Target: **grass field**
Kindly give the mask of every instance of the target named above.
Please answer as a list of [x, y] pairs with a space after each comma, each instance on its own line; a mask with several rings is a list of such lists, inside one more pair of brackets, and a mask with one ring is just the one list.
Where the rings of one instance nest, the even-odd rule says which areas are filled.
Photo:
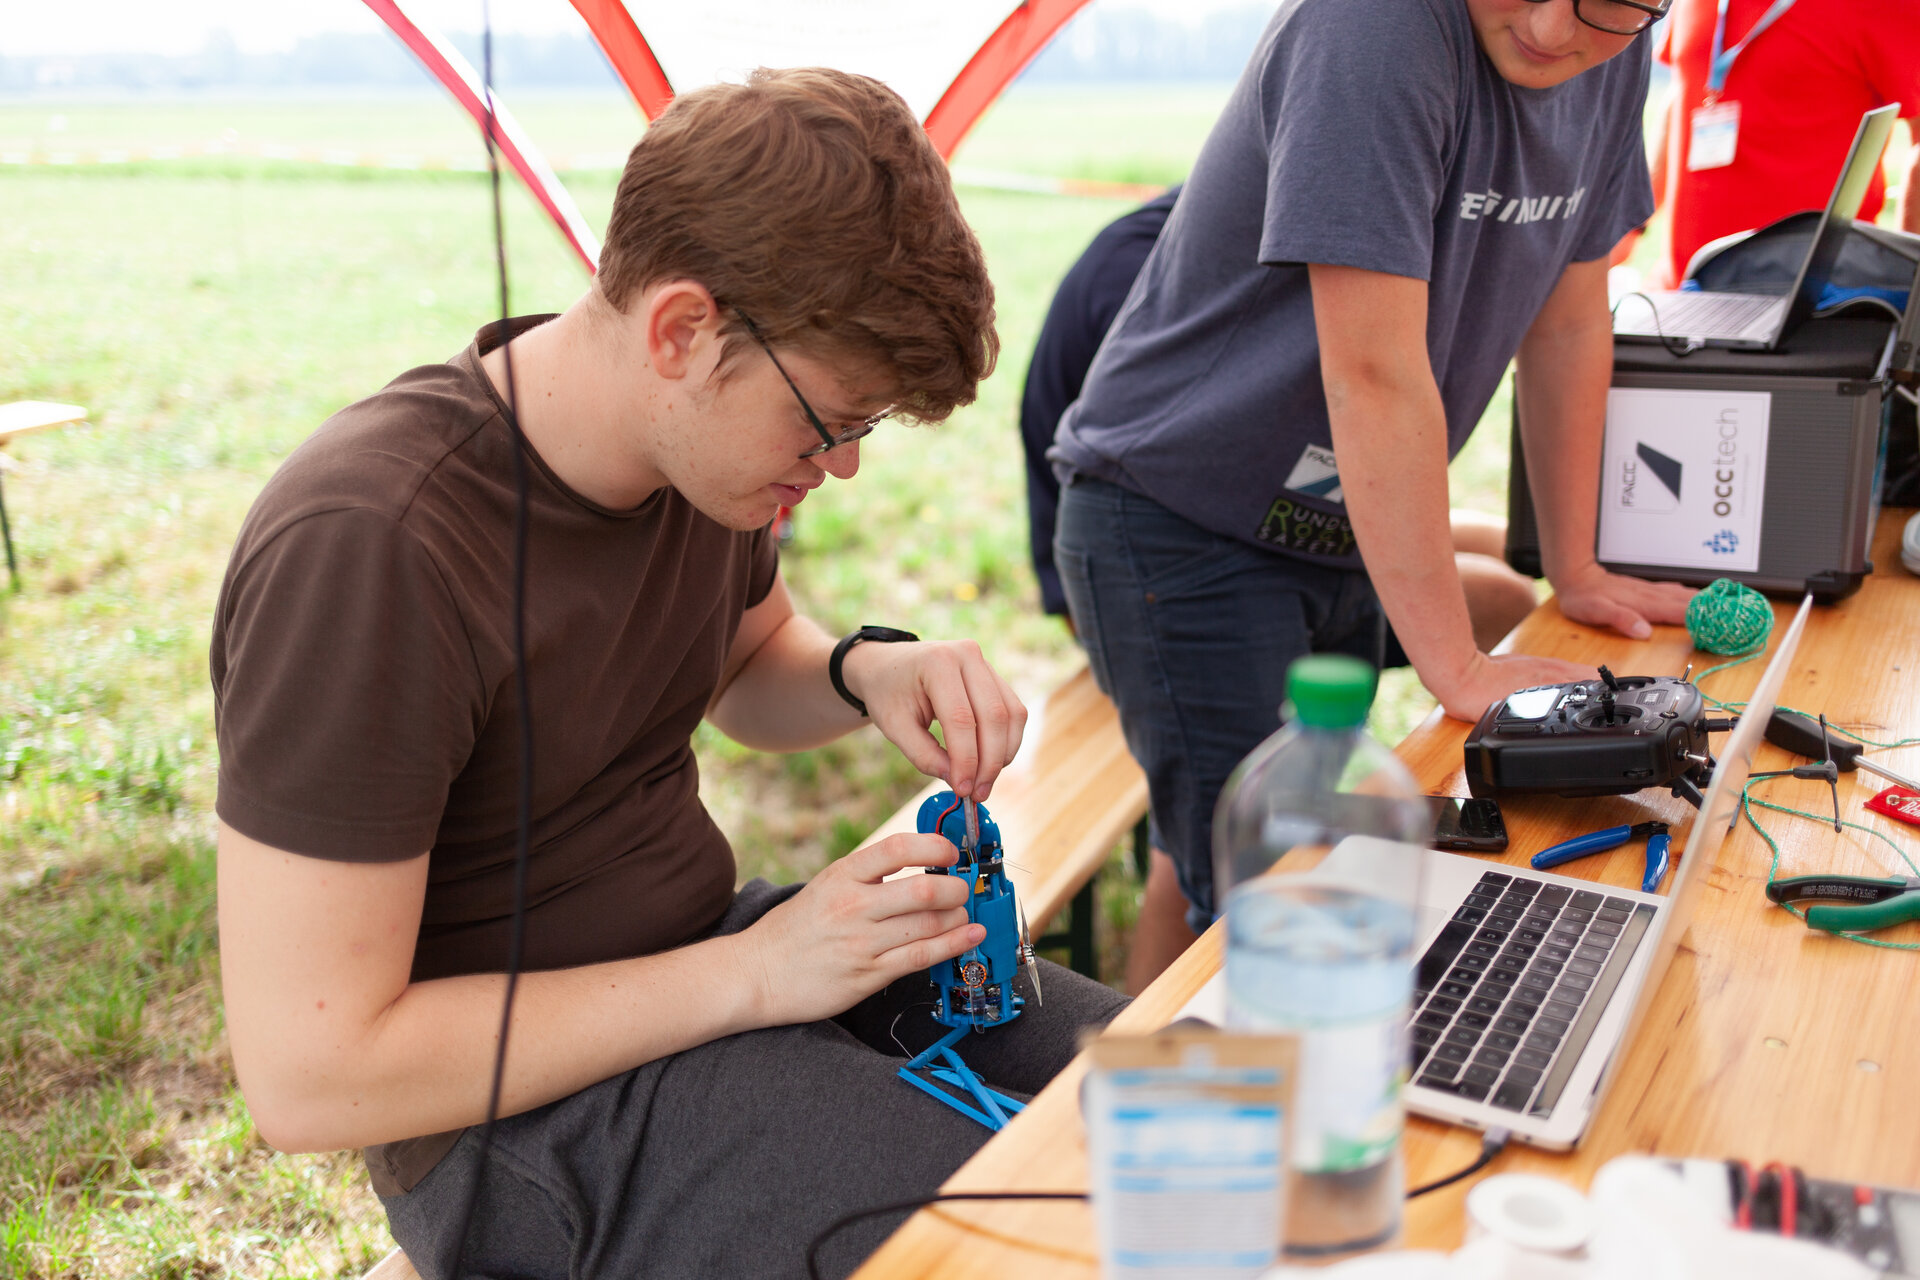
[[[0, 167], [0, 400], [50, 399], [87, 405], [92, 424], [17, 444], [5, 491], [21, 556], [23, 591], [0, 600], [0, 1278], [350, 1276], [387, 1250], [384, 1223], [352, 1157], [277, 1157], [255, 1139], [224, 1049], [213, 932], [212, 817], [215, 758], [205, 661], [209, 620], [229, 544], [249, 502], [282, 456], [332, 411], [410, 366], [450, 356], [495, 309], [485, 181], [471, 176], [336, 170], [230, 158], [83, 169]], [[862, 478], [812, 495], [784, 569], [803, 607], [834, 631], [871, 619], [977, 638], [1025, 695], [1043, 694], [1076, 660], [1060, 625], [1039, 615], [1028, 563], [1015, 409], [1027, 354], [1057, 277], [1121, 204], [965, 190], [964, 205], [987, 248], [998, 290], [1004, 358], [978, 403], [937, 430], [882, 430], [866, 445]], [[826, 750], [780, 759], [753, 756], [709, 734], [698, 741], [709, 806], [737, 844], [742, 873], [799, 879], [852, 845], [920, 782], [870, 730]], [[0, 151], [241, 141], [431, 153], [474, 145], [450, 105], [425, 97], [324, 103], [0, 104]], [[1218, 106], [1219, 90], [1016, 93], [979, 127], [959, 159], [982, 167], [1149, 183], [1180, 178]], [[584, 279], [550, 227], [516, 191], [507, 210], [515, 310], [563, 307]], [[631, 108], [615, 99], [553, 99], [521, 108], [530, 129], [554, 153], [624, 147], [638, 128]], [[1456, 465], [1456, 501], [1499, 510], [1505, 475], [1504, 430], [1485, 430]], [[1389, 678], [1379, 732], [1396, 739], [1432, 705], [1405, 674]], [[1133, 907], [1128, 882], [1108, 876], [1109, 964], [1117, 960]], [[612, 174], [578, 173], [568, 183], [597, 227], [611, 198]]]

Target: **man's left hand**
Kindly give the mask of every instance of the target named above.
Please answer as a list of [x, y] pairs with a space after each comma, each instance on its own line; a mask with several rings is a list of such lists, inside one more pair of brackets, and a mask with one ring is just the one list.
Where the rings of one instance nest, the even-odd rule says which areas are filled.
[[[1017, 752], [1029, 713], [1007, 683], [990, 667], [973, 641], [903, 643], [861, 643], [850, 649], [841, 672], [850, 690], [865, 703], [874, 725], [923, 773], [945, 779], [957, 795], [984, 801], [999, 773]], [[945, 748], [928, 730], [936, 720], [942, 726]]]
[[1683, 624], [1688, 603], [1696, 593], [1695, 589], [1674, 583], [1652, 582], [1608, 571], [1592, 560], [1579, 570], [1552, 580], [1559, 608], [1568, 619], [1590, 625], [1608, 627], [1634, 639], [1646, 639], [1651, 633], [1651, 623]]

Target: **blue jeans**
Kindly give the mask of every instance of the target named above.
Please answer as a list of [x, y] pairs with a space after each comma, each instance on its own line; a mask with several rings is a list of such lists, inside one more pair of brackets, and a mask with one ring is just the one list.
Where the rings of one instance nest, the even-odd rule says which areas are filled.
[[1145, 497], [1095, 478], [1077, 477], [1062, 491], [1054, 554], [1073, 620], [1097, 683], [1116, 705], [1130, 751], [1147, 775], [1155, 843], [1172, 857], [1194, 930], [1203, 930], [1216, 915], [1211, 835], [1213, 811], [1223, 783], [1239, 761], [1279, 726], [1288, 664], [1308, 652], [1345, 652], [1385, 668], [1407, 662], [1364, 572], [1316, 565], [1207, 531]]

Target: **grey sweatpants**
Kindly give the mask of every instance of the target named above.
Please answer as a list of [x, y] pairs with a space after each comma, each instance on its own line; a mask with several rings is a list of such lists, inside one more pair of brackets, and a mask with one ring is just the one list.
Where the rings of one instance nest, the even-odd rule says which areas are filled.
[[[857, 1209], [931, 1193], [990, 1136], [987, 1130], [896, 1077], [906, 1051], [919, 1052], [947, 1030], [931, 1018], [933, 987], [916, 972], [835, 1019], [734, 1035], [629, 1071], [559, 1101], [497, 1123], [461, 1276], [521, 1280], [604, 1277], [622, 1280], [751, 1280], [802, 1277], [807, 1244], [834, 1219]], [[958, 1053], [990, 1085], [1022, 1099], [1040, 1090], [1074, 1055], [1081, 1028], [1106, 1023], [1127, 1003], [1125, 997], [1089, 979], [1042, 961], [1043, 1008], [1031, 1001], [1016, 1022], [960, 1041]], [[384, 1199], [394, 1236], [426, 1280], [452, 1280], [458, 1222], [477, 1162], [480, 1131], [472, 1129], [410, 1193]], [[896, 1214], [850, 1226], [834, 1236], [821, 1254], [823, 1275], [846, 1276], [899, 1224]], [[798, 889], [753, 881], [742, 889], [716, 932], [739, 932]]]

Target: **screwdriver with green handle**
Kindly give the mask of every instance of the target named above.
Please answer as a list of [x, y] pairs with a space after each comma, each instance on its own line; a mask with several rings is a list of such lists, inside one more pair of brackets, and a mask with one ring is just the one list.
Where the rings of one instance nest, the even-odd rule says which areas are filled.
[[1920, 791], [1920, 783], [1894, 772], [1863, 754], [1864, 746], [1858, 742], [1832, 742], [1823, 732], [1821, 725], [1809, 717], [1777, 707], [1772, 714], [1765, 732], [1766, 740], [1793, 753], [1819, 759], [1830, 749], [1830, 757], [1839, 771], [1846, 772], [1863, 769], [1911, 790]]
[[1881, 878], [1812, 874], [1771, 881], [1764, 892], [1772, 902], [1784, 904], [1820, 899], [1837, 901], [1820, 902], [1805, 909], [1807, 926], [1829, 932], [1868, 932], [1920, 919], [1920, 877]]

